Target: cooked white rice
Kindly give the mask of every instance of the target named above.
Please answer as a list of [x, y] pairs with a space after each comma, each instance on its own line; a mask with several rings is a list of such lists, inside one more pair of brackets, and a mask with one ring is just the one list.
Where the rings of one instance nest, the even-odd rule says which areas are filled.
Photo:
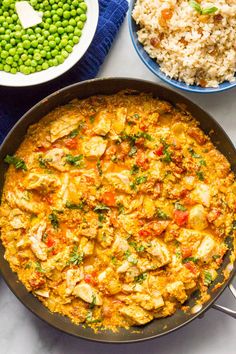
[[[218, 10], [214, 13], [207, 15], [201, 15], [185, 0], [137, 0], [133, 12], [133, 18], [140, 27], [138, 34], [138, 39], [143, 45], [148, 54], [158, 62], [162, 71], [170, 77], [191, 85], [195, 84], [206, 87], [217, 87], [222, 81], [235, 81], [236, 63], [236, 0], [227, 0], [197, 1], [203, 9], [210, 7], [217, 7]], [[163, 19], [163, 9], [170, 9], [171, 19]]]

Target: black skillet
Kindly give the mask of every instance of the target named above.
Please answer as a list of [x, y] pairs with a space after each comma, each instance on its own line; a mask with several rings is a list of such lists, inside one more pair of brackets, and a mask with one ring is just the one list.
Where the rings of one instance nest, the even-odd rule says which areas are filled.
[[[84, 98], [92, 95], [103, 94], [113, 94], [121, 90], [128, 89], [151, 93], [156, 97], [170, 101], [174, 105], [178, 103], [184, 104], [199, 122], [202, 129], [206, 134], [210, 134], [212, 140], [216, 147], [224, 154], [231, 164], [232, 169], [236, 174], [236, 150], [228, 137], [224, 131], [219, 125], [209, 114], [186, 98], [171, 90], [153, 83], [141, 80], [122, 78], [107, 78], [88, 81], [72, 85], [58, 91], [52, 94], [38, 103], [23, 116], [13, 128], [4, 141], [0, 148], [0, 190], [1, 194], [7, 167], [3, 161], [6, 154], [13, 154], [23, 140], [29, 125], [39, 121], [41, 118], [56, 107], [67, 103], [74, 98]], [[0, 269], [3, 277], [11, 290], [26, 307], [39, 317], [54, 327], [66, 333], [82, 338], [95, 341], [117, 343], [124, 343], [141, 341], [161, 336], [179, 328], [190, 322], [211, 307], [213, 307], [225, 312], [236, 318], [236, 312], [223, 308], [218, 305], [214, 304], [216, 300], [219, 296], [230, 283], [236, 271], [236, 262], [228, 280], [214, 292], [210, 290], [223, 280], [222, 271], [226, 268], [229, 263], [229, 255], [234, 245], [230, 244], [230, 250], [226, 256], [222, 265], [218, 272], [218, 276], [210, 288], [209, 292], [211, 296], [209, 301], [205, 303], [197, 313], [193, 314], [177, 310], [175, 314], [169, 317], [155, 320], [145, 326], [132, 328], [128, 330], [122, 329], [115, 333], [108, 331], [103, 331], [96, 333], [90, 328], [74, 324], [67, 318], [58, 314], [52, 313], [45, 307], [41, 303], [36, 297], [26, 291], [25, 287], [19, 282], [16, 274], [11, 271], [8, 263], [4, 259], [4, 248], [0, 242]], [[195, 303], [198, 295], [196, 292], [186, 304], [192, 307]]]

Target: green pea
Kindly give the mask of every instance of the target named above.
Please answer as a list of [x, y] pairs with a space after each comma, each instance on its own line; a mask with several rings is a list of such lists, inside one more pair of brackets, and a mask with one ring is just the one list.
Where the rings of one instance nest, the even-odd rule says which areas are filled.
[[87, 6], [85, 2], [81, 2], [79, 5], [80, 8], [85, 11], [87, 10]]
[[16, 74], [17, 72], [16, 68], [11, 68], [11, 71], [10, 69], [11, 74]]
[[2, 59], [4, 59], [8, 57], [8, 52], [4, 50], [3, 50], [0, 55]]
[[57, 27], [55, 25], [51, 25], [49, 29], [49, 32], [52, 33], [56, 33], [57, 31]]
[[34, 40], [31, 42], [31, 46], [35, 48], [38, 47], [38, 41], [36, 40]]
[[73, 33], [74, 31], [74, 27], [70, 25], [69, 24], [66, 28], [67, 33]]
[[[68, 10], [66, 11], [70, 10], [70, 8], [69, 4], [65, 3], [67, 4], [64, 4], [62, 8], [63, 8], [64, 12], [65, 11]], [[64, 17], [64, 14], [63, 15]]]
[[64, 28], [63, 27], [59, 27], [58, 29], [58, 33], [61, 34], [65, 33], [64, 32]]
[[23, 47], [27, 49], [30, 48], [31, 44], [32, 43], [28, 40], [24, 40], [26, 41], [23, 41]]
[[56, 58], [59, 64], [62, 64], [64, 61], [65, 60], [63, 56], [61, 55], [57, 55]]
[[67, 52], [71, 53], [73, 50], [73, 48], [69, 45], [68, 44], [65, 48]]
[[4, 71], [6, 72], [10, 72], [11, 68], [10, 65], [6, 64], [4, 66]]
[[66, 58], [70, 55], [69, 54], [64, 48], [61, 52], [62, 56], [65, 58]]
[[71, 14], [74, 18], [75, 17], [77, 13], [78, 12], [74, 9], [71, 10]]
[[78, 36], [74, 36], [73, 39], [73, 43], [75, 44], [79, 43], [80, 39]]
[[84, 22], [88, 19], [87, 18], [86, 14], [81, 14], [80, 16], [80, 20], [83, 22]]
[[55, 48], [56, 46], [56, 42], [52, 40], [53, 41], [49, 41], [49, 45], [51, 48]]
[[64, 11], [63, 16], [63, 18], [68, 19], [69, 19], [71, 15], [69, 11]]
[[77, 24], [77, 26], [79, 29], [83, 29], [84, 25], [85, 24], [81, 21], [80, 20]]
[[49, 66], [47, 62], [43, 62], [45, 63], [42, 63], [42, 69], [45, 70], [49, 68]]
[[60, 43], [64, 48], [67, 44], [68, 42], [68, 40], [64, 38], [63, 38], [62, 39]]
[[52, 57], [51, 53], [49, 51], [46, 55], [46, 59], [51, 59]]
[[41, 58], [41, 54], [36, 52], [34, 55], [34, 59], [37, 61], [39, 61]]
[[10, 65], [13, 63], [13, 57], [12, 56], [8, 56], [6, 59], [6, 63]]
[[62, 8], [58, 8], [56, 12], [58, 16], [62, 16], [63, 14], [63, 9]]

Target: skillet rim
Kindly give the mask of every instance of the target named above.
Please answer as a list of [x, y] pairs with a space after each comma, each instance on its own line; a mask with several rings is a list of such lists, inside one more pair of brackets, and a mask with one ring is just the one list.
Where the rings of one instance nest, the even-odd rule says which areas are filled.
[[[31, 116], [32, 113], [36, 111], [46, 102], [50, 101], [54, 97], [70, 91], [76, 88], [80, 89], [84, 86], [99, 82], [106, 83], [118, 82], [122, 83], [123, 89], [118, 88], [116, 92], [127, 89], [130, 89], [129, 85], [133, 85], [137, 84], [150, 86], [150, 93], [153, 93], [152, 88], [156, 87], [163, 90], [164, 94], [168, 94], [174, 97], [172, 104], [176, 104], [176, 97], [184, 101], [184, 104], [190, 105], [191, 107], [187, 106], [187, 110], [192, 111], [193, 108], [201, 111], [210, 118], [210, 120], [215, 125], [214, 130], [220, 131], [223, 136], [224, 142], [227, 142], [231, 147], [236, 159], [236, 148], [222, 126], [207, 112], [200, 106], [178, 92], [154, 82], [137, 78], [121, 77], [106, 77], [102, 78], [98, 78], [75, 83], [71, 85], [62, 88], [50, 94], [38, 102], [33, 106], [19, 119], [6, 136], [0, 147], [0, 156], [6, 144], [8, 144], [12, 134], [17, 131], [19, 126], [24, 123], [28, 130], [28, 128], [32, 123], [27, 124], [27, 118]], [[86, 335], [72, 332], [66, 329], [66, 322], [61, 326], [56, 324], [54, 320], [44, 318], [43, 316], [39, 314], [40, 310], [38, 309], [33, 309], [31, 305], [19, 295], [15, 293], [13, 287], [2, 269], [2, 265], [5, 261], [10, 269], [9, 263], [4, 258], [0, 257], [0, 274], [9, 288], [22, 304], [42, 321], [63, 333], [85, 340], [102, 343], [111, 344], [129, 344], [148, 340], [152, 340], [168, 334], [177, 330], [186, 325], [195, 319], [204, 315], [207, 310], [209, 310], [226, 288], [231, 282], [236, 273], [236, 260], [234, 263], [233, 269], [228, 278], [221, 287], [217, 290], [217, 294], [210, 294], [210, 300], [203, 304], [202, 309], [185, 321], [162, 333], [153, 334], [143, 338], [114, 340], [95, 338], [91, 338], [90, 334]], [[1, 241], [0, 239], [0, 248], [4, 248]], [[46, 308], [49, 314], [51, 312], [40, 302], [40, 304]], [[142, 92], [140, 89], [131, 89], [132, 90]], [[61, 104], [56, 104], [53, 109], [54, 109]], [[87, 96], [88, 97], [96, 94], [94, 93]], [[23, 141], [24, 136], [19, 140]], [[11, 270], [12, 275], [16, 274]], [[35, 296], [35, 301], [39, 301], [36, 297]], [[107, 91], [111, 91], [110, 87]], [[167, 98], [168, 102], [171, 99]], [[17, 148], [20, 146], [17, 143]], [[18, 280], [21, 286], [22, 283]], [[147, 92], [145, 89], [143, 92]], [[197, 121], [200, 121], [196, 118]]]

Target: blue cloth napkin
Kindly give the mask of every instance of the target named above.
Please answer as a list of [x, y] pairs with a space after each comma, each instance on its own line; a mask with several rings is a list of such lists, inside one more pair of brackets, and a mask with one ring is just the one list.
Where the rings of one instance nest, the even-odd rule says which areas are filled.
[[56, 90], [73, 83], [93, 78], [97, 75], [100, 67], [103, 62], [124, 19], [128, 8], [127, 0], [99, 0], [99, 8], [100, 12], [97, 30], [93, 40], [88, 50], [82, 59], [71, 69], [66, 73], [50, 82], [32, 87], [20, 88], [11, 88], [0, 86], [0, 143], [2, 142], [6, 135], [19, 118], [30, 108], [37, 102], [43, 98]]

